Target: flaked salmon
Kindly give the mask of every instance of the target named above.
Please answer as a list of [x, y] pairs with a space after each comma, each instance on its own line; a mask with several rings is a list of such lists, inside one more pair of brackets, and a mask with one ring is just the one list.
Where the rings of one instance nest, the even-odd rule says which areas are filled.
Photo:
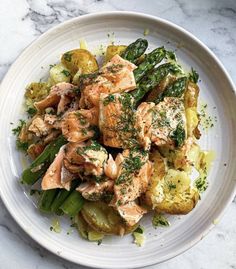
[[112, 147], [123, 148], [127, 148], [132, 147], [137, 144], [136, 137], [137, 131], [134, 126], [135, 122], [135, 118], [134, 105], [133, 107], [134, 100], [132, 96], [126, 93], [121, 94], [116, 93], [116, 94], [100, 94], [99, 113], [99, 128], [103, 135], [103, 141], [104, 145]]
[[72, 84], [64, 82], [53, 85], [48, 96], [44, 99], [38, 102], [33, 103], [37, 109], [37, 110], [41, 111], [49, 107], [58, 106], [58, 110], [57, 113], [59, 114], [65, 111], [65, 107], [71, 102], [71, 97], [72, 99], [75, 95], [75, 90], [78, 88]]
[[84, 88], [82, 85], [82, 92], [81, 97], [80, 104], [81, 108], [88, 107], [88, 108], [99, 105], [99, 98], [101, 93], [108, 93], [106, 94], [114, 93], [118, 93], [127, 92], [135, 89], [136, 85], [134, 76], [133, 71], [137, 66], [126, 60], [122, 59], [119, 55], [115, 55], [107, 64], [102, 67], [100, 71], [94, 74], [88, 75], [81, 80], [81, 84], [85, 84]]
[[180, 139], [185, 138], [186, 130], [186, 119], [184, 106], [183, 102], [179, 98], [171, 97], [165, 97], [164, 100], [156, 105], [153, 103], [147, 103], [143, 102], [138, 108], [136, 114], [136, 123], [135, 125], [138, 130], [138, 140], [140, 144], [144, 146], [145, 149], [149, 149], [152, 141], [158, 146], [167, 145], [173, 147], [178, 143], [181, 142]]
[[63, 118], [61, 124], [62, 130], [62, 134], [66, 137], [69, 142], [81, 142], [85, 141], [94, 136], [96, 132], [93, 127], [98, 125], [98, 112], [97, 108], [93, 108], [89, 110], [87, 110], [83, 109], [67, 113]]
[[94, 182], [86, 182], [81, 184], [76, 190], [80, 192], [85, 199], [92, 201], [96, 201], [100, 200], [105, 193], [114, 191], [113, 190], [114, 182], [115, 181], [109, 180], [101, 182], [98, 183]]
[[132, 201], [124, 205], [118, 207], [117, 209], [120, 215], [125, 221], [128, 226], [133, 226], [139, 222], [139, 221], [146, 212], [147, 214], [147, 210], [137, 204], [136, 202]]
[[[103, 174], [104, 170], [104, 164], [106, 161], [108, 157], [107, 151], [99, 144], [95, 141], [91, 141], [87, 143], [69, 143], [66, 145], [65, 152], [65, 160], [64, 160], [66, 168], [73, 173], [73, 170], [74, 172], [76, 166], [78, 166], [78, 171], [82, 171], [85, 175], [89, 175], [100, 176]], [[72, 166], [72, 169], [70, 169], [69, 164], [73, 165]]]
[[68, 190], [70, 189], [70, 185], [71, 181], [63, 181], [62, 178], [62, 172], [64, 153], [64, 145], [59, 151], [53, 162], [49, 167], [47, 171], [42, 180], [41, 186], [42, 188], [42, 190], [46, 190], [58, 188], [64, 188]]
[[119, 168], [118, 176], [115, 182], [114, 189], [114, 198], [111, 203], [111, 205], [116, 206], [120, 206], [128, 203], [134, 200], [147, 190], [148, 185], [151, 175], [153, 171], [152, 167], [152, 163], [148, 159], [148, 154], [146, 151], [135, 149], [130, 150], [125, 150], [122, 155], [123, 155], [123, 159], [120, 165], [119, 164], [120, 170]]

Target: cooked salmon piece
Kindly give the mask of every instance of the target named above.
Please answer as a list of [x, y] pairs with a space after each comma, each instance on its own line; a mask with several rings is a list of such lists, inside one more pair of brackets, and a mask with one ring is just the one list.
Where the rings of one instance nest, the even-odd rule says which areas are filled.
[[95, 135], [95, 130], [91, 127], [99, 125], [98, 124], [98, 112], [96, 108], [91, 108], [93, 109], [87, 110], [83, 109], [67, 113], [63, 118], [61, 124], [62, 130], [62, 134], [66, 137], [68, 141], [73, 142], [82, 142], [87, 140]]
[[126, 60], [122, 59], [119, 55], [115, 55], [107, 64], [102, 67], [100, 71], [95, 74], [91, 74], [85, 78], [86, 83], [81, 83], [86, 85], [81, 91], [81, 96], [80, 105], [82, 108], [86, 107], [90, 108], [94, 106], [99, 106], [99, 98], [101, 93], [108, 93], [106, 94], [114, 93], [118, 93], [127, 92], [132, 90], [136, 88], [136, 85], [134, 76], [133, 71], [136, 67], [135, 65]]
[[[73, 169], [75, 169], [75, 166], [79, 166], [78, 171], [83, 171], [85, 175], [89, 175], [100, 176], [103, 174], [104, 170], [103, 166], [106, 161], [108, 157], [107, 151], [99, 144], [95, 141], [91, 141], [87, 143], [69, 143], [66, 145], [65, 152], [65, 160], [68, 162], [64, 165], [66, 165], [67, 169], [73, 173]], [[72, 170], [71, 171], [67, 164], [69, 163], [74, 166]]]
[[165, 97], [164, 100], [156, 105], [153, 103], [149, 103], [143, 102], [138, 108], [136, 114], [136, 120], [135, 127], [138, 131], [137, 139], [139, 143], [146, 149], [150, 148], [152, 142], [159, 146], [167, 145], [171, 147], [175, 147], [175, 139], [174, 134], [180, 126], [184, 133], [186, 133], [186, 119], [184, 106], [183, 102], [179, 98], [171, 97]]
[[[52, 107], [58, 105], [59, 107], [59, 109], [58, 114], [62, 112], [69, 101], [68, 100], [69, 97], [74, 97], [75, 95], [75, 90], [78, 88], [72, 84], [64, 82], [61, 83], [59, 83], [53, 86], [52, 87], [48, 96], [44, 99], [38, 102], [35, 102], [34, 104], [37, 109], [37, 110], [41, 111], [49, 107]], [[59, 105], [57, 104], [62, 103]]]
[[114, 181], [110, 180], [109, 180], [98, 183], [94, 182], [86, 182], [81, 184], [76, 190], [80, 192], [85, 199], [92, 201], [96, 201], [100, 200], [105, 193], [113, 191]]
[[46, 190], [58, 188], [64, 188], [68, 190], [70, 189], [70, 181], [66, 182], [62, 182], [61, 177], [61, 173], [63, 164], [64, 152], [64, 145], [59, 151], [53, 162], [49, 167], [47, 171], [42, 180], [41, 186], [42, 188], [42, 190]]
[[115, 206], [119, 206], [127, 204], [129, 202], [133, 201], [137, 198], [144, 192], [147, 190], [148, 185], [151, 175], [153, 171], [152, 167], [152, 163], [148, 159], [148, 155], [146, 151], [135, 149], [130, 150], [125, 150], [122, 155], [124, 157], [122, 162], [119, 167], [120, 167], [117, 178], [115, 182], [114, 189], [114, 198], [111, 202], [111, 205]]
[[142, 102], [138, 107], [136, 113], [136, 117], [135, 128], [138, 130], [137, 135], [137, 139], [140, 145], [142, 145], [145, 150], [151, 149], [150, 148], [151, 144], [152, 128], [152, 110], [155, 105], [154, 103], [150, 103]]
[[120, 215], [125, 221], [128, 226], [133, 226], [139, 222], [139, 221], [146, 212], [147, 214], [147, 210], [138, 205], [136, 202], [133, 201], [118, 207], [117, 209]]
[[39, 115], [35, 115], [37, 116], [34, 116], [31, 123], [28, 128], [28, 132], [29, 131], [33, 133], [38, 137], [40, 137], [45, 136], [49, 134], [51, 130], [51, 126], [46, 122], [44, 120], [43, 116]]
[[176, 139], [174, 134], [179, 127], [180, 126], [184, 133], [186, 138], [186, 121], [185, 110], [184, 105], [181, 99], [173, 97], [166, 97], [163, 101], [159, 103], [154, 107], [152, 109], [152, 130], [151, 141], [158, 146], [164, 145], [175, 146], [176, 142], [175, 141]]
[[117, 94], [100, 94], [99, 113], [99, 128], [103, 135], [103, 141], [104, 145], [112, 147], [121, 148], [125, 148], [132, 147], [136, 141], [136, 131], [134, 127], [135, 121], [135, 116], [133, 104], [134, 100], [132, 96], [126, 93], [122, 94], [115, 93]]
[[107, 161], [104, 165], [104, 172], [107, 177], [114, 180], [115, 179], [117, 178], [118, 172], [118, 166], [114, 159], [113, 158], [111, 154], [110, 153]]

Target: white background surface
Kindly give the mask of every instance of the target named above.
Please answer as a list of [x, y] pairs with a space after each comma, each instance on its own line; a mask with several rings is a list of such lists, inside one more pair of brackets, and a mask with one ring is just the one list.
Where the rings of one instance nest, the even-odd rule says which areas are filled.
[[[235, 68], [236, 58], [236, 1], [186, 1], [177, 0], [159, 1], [120, 1], [84, 1], [67, 1], [55, 0], [51, 1], [31, 0], [26, 1], [20, 0], [1, 0], [0, 5], [0, 79], [2, 78], [11, 64], [20, 52], [34, 39], [49, 28], [67, 19], [84, 14], [98, 11], [115, 10], [129, 10], [143, 12], [158, 16], [169, 20], [187, 29], [203, 41], [222, 61], [231, 75], [236, 82], [236, 72]], [[186, 268], [236, 268], [236, 203], [232, 203], [222, 220], [211, 233], [196, 246], [187, 252], [163, 264], [150, 267], [159, 269]], [[0, 201], [0, 269], [23, 268], [41, 268], [46, 269], [59, 268], [82, 268], [52, 255], [30, 239], [18, 226], [12, 219]]]

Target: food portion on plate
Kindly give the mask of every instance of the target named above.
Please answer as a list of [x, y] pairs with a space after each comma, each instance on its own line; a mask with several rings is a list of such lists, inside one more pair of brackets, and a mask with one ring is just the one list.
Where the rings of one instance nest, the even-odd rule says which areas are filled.
[[[33, 193], [40, 184], [38, 207], [41, 212], [69, 216], [83, 238], [93, 241], [100, 241], [106, 235], [122, 235], [134, 232], [137, 244], [142, 244], [143, 229], [139, 226], [139, 222], [145, 214], [151, 211], [155, 212], [153, 223], [168, 223], [161, 214], [188, 214], [196, 205], [202, 192], [207, 188], [207, 175], [212, 159], [212, 154], [201, 149], [197, 142], [201, 135], [199, 128], [199, 115], [197, 109], [199, 92], [198, 75], [193, 69], [189, 74], [185, 72], [177, 61], [174, 53], [163, 47], [157, 48], [147, 53], [148, 41], [140, 38], [129, 45], [108, 45], [102, 64], [98, 65], [95, 55], [83, 48], [75, 49], [63, 53], [60, 63], [51, 66], [47, 82], [34, 82], [27, 86], [25, 94], [25, 101], [28, 117], [28, 121], [21, 120], [19, 126], [13, 130], [17, 137], [17, 147], [27, 153], [32, 160], [31, 166], [23, 171], [21, 180], [23, 184], [30, 185]], [[198, 176], [192, 179], [193, 170], [198, 171]]]

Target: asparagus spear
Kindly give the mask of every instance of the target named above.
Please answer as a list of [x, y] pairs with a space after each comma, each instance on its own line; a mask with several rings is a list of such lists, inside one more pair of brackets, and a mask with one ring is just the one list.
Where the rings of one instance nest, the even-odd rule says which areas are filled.
[[73, 191], [78, 185], [78, 181], [76, 180], [75, 179], [72, 183], [71, 189], [68, 191], [64, 189], [59, 190], [59, 191], [53, 201], [51, 205], [51, 212], [53, 212], [59, 215], [61, 214], [62, 210], [60, 209], [59, 208], [67, 198]]
[[76, 215], [81, 209], [84, 203], [84, 200], [80, 193], [78, 191], [74, 190], [64, 202], [60, 207], [60, 208], [65, 214], [70, 216], [72, 217]]
[[47, 213], [47, 212], [51, 212], [51, 205], [58, 192], [58, 189], [53, 189], [49, 190], [43, 191], [41, 193], [38, 208], [39, 206], [40, 211]]
[[65, 138], [63, 136], [59, 136], [55, 141], [51, 142], [37, 158], [31, 163], [30, 167], [24, 170], [22, 174], [22, 181], [27, 184], [32, 185], [44, 174], [49, 166], [53, 161], [60, 148], [67, 142]]
[[183, 94], [186, 88], [187, 84], [187, 77], [181, 77], [179, 78], [171, 84], [167, 86], [167, 87], [164, 91], [160, 93], [154, 101], [156, 104], [162, 101], [163, 101], [164, 97], [178, 97], [180, 98]]
[[121, 55], [122, 58], [127, 60], [131, 62], [133, 62], [143, 54], [146, 50], [148, 46], [148, 41], [140, 38], [141, 39], [138, 39], [134, 42], [129, 45]]
[[147, 54], [145, 59], [134, 71], [134, 76], [137, 84], [145, 75], [148, 71], [152, 70], [155, 66], [157, 64], [161, 62], [165, 56], [166, 54], [166, 50], [163, 48], [165, 47], [160, 47]]
[[158, 85], [161, 81], [163, 79], [169, 74], [176, 74], [180, 72], [181, 70], [179, 66], [177, 64], [173, 63], [165, 63], [153, 69], [154, 70], [143, 79], [141, 81], [136, 90], [135, 90], [131, 93], [133, 96], [136, 102], [139, 102], [144, 96], [144, 95]]

